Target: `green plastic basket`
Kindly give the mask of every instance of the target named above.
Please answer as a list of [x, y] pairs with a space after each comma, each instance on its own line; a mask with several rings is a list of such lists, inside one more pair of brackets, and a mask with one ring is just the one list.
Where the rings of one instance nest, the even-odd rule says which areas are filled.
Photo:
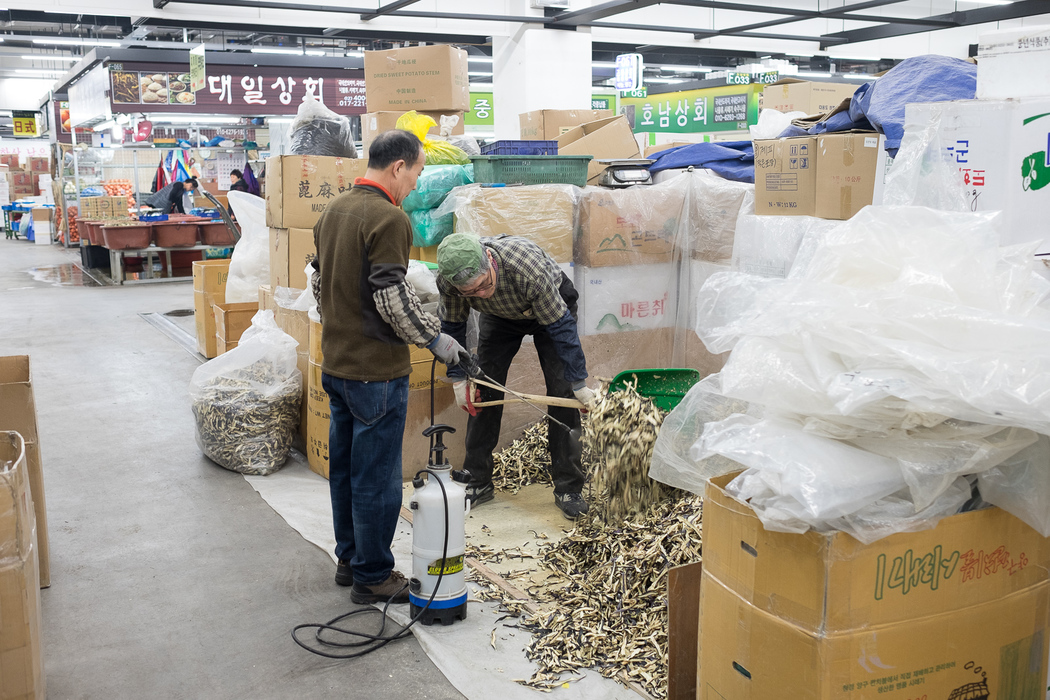
[[669, 411], [676, 407], [692, 386], [700, 380], [700, 372], [694, 369], [670, 369], [643, 369], [622, 371], [615, 376], [610, 386], [610, 391], [616, 391], [636, 382], [638, 393], [651, 399], [657, 407], [665, 411]]
[[470, 156], [474, 169], [474, 179], [476, 183], [515, 184], [531, 185], [556, 183], [569, 184], [583, 187], [587, 184], [589, 163], [594, 156], [541, 156], [500, 155], [496, 156]]

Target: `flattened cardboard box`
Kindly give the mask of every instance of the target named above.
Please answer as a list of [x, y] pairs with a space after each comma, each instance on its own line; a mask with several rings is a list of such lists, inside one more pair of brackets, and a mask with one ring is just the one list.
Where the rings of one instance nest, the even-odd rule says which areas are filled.
[[473, 193], [468, 202], [457, 210], [453, 229], [458, 233], [471, 233], [483, 237], [492, 237], [504, 234], [520, 236], [533, 242], [542, 248], [558, 263], [572, 262], [576, 212], [573, 191], [570, 186], [555, 184], [500, 188], [483, 188]]
[[447, 45], [435, 45], [378, 51], [366, 51], [364, 57], [367, 108], [369, 112], [422, 110], [431, 111], [469, 111], [470, 106], [467, 52]]
[[41, 582], [38, 571], [37, 539], [32, 491], [29, 482], [27, 455], [22, 437], [16, 432], [0, 432], [0, 540], [2, 544], [0, 560], [0, 672], [0, 697], [15, 700], [41, 700], [46, 697], [41, 642]]
[[326, 156], [273, 156], [267, 159], [266, 194], [266, 225], [273, 228], [312, 228], [335, 197], [351, 188], [355, 179], [364, 175], [367, 168], [367, 159], [349, 159]]
[[551, 110], [530, 111], [519, 115], [520, 138], [524, 140], [557, 140], [561, 135], [577, 126], [589, 122], [609, 118], [615, 116], [612, 110]]
[[866, 546], [846, 534], [792, 534], [767, 531], [748, 506], [735, 501], [723, 490], [734, 474], [713, 479], [705, 495], [705, 561], [702, 581], [698, 686], [701, 698], [827, 698], [913, 700], [917, 697], [949, 698], [1043, 699], [1046, 689], [1050, 596], [1048, 540], [1005, 511], [993, 508], [946, 517], [933, 530], [896, 534]]
[[42, 460], [39, 442], [38, 424], [32, 381], [30, 357], [26, 355], [0, 357], [0, 431], [14, 431], [19, 433], [24, 441], [28, 473], [28, 482], [33, 495], [34, 517], [36, 525], [37, 547], [40, 585], [45, 588], [50, 587], [49, 538]]
[[640, 157], [639, 147], [626, 117], [621, 115], [582, 124], [565, 132], [558, 138], [558, 155], [593, 155], [588, 167], [588, 184], [596, 184], [599, 176], [607, 167], [597, 162], [602, 159], [627, 159]]
[[815, 212], [816, 160], [816, 137], [798, 137], [784, 139], [754, 140], [755, 170], [755, 213], [759, 215], [794, 216], [813, 216]]

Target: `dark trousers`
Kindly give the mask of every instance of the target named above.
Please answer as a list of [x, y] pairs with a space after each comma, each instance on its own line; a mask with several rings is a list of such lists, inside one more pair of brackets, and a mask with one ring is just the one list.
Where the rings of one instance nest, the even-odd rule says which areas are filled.
[[[564, 366], [545, 327], [532, 320], [510, 320], [486, 314], [480, 314], [478, 356], [482, 371], [498, 383], [505, 385], [509, 368], [525, 336], [532, 335], [549, 397], [574, 398], [570, 384], [564, 378]], [[471, 473], [473, 483], [489, 483], [492, 479], [494, 465], [492, 453], [499, 440], [503, 406], [479, 408], [477, 416], [469, 417], [465, 441], [466, 453], [463, 467]], [[585, 477], [581, 463], [579, 447], [571, 444], [573, 439], [565, 428], [548, 421], [548, 438], [551, 457], [551, 474], [556, 494], [581, 493]], [[580, 428], [580, 411], [571, 408], [550, 406], [548, 410], [549, 415], [572, 428]], [[577, 293], [563, 275], [562, 295], [575, 319]], [[505, 394], [489, 387], [480, 387], [481, 401], [501, 400]]]

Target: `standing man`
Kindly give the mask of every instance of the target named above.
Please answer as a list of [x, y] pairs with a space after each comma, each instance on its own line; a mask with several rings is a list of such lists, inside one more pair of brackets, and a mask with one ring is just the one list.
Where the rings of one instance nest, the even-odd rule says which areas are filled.
[[410, 365], [408, 343], [427, 348], [448, 365], [470, 357], [452, 337], [439, 333], [439, 320], [425, 311], [406, 279], [412, 231], [408, 216], [399, 207], [413, 189], [425, 164], [421, 141], [405, 131], [390, 131], [380, 134], [370, 145], [367, 173], [350, 190], [332, 201], [314, 228], [317, 258], [314, 289], [322, 319], [322, 385], [330, 400], [330, 486], [338, 563], [335, 582], [351, 588], [351, 599], [358, 604], [382, 602], [408, 603], [407, 579], [393, 568], [392, 542], [402, 502], [401, 448], [406, 419]]
[[[465, 345], [466, 322], [471, 307], [480, 313], [478, 359], [482, 371], [497, 383], [505, 384], [510, 366], [526, 335], [533, 337], [549, 397], [576, 398], [586, 405], [594, 401], [595, 393], [586, 386], [586, 363], [577, 331], [576, 314], [577, 291], [552, 258], [536, 244], [524, 238], [504, 235], [483, 239], [471, 234], [453, 234], [444, 239], [438, 249], [441, 330]], [[457, 403], [472, 414], [468, 421], [464, 467], [473, 476], [466, 493], [474, 506], [494, 499], [492, 452], [499, 439], [503, 406], [471, 410], [474, 399], [489, 401], [502, 399], [503, 393], [490, 388], [474, 389], [462, 368], [450, 366], [447, 376], [453, 380]], [[572, 437], [566, 429], [548, 420], [548, 434], [555, 503], [567, 519], [574, 519], [590, 509], [582, 494], [585, 477], [582, 467], [579, 437]], [[550, 416], [577, 430], [580, 426], [580, 411], [571, 408], [549, 407]]]

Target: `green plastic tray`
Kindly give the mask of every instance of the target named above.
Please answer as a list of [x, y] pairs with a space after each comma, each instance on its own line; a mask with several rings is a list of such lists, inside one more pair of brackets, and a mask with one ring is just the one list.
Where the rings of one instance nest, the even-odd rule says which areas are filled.
[[594, 156], [542, 156], [498, 155], [496, 156], [470, 156], [474, 169], [474, 182], [479, 183], [516, 184], [529, 185], [559, 183], [584, 187], [587, 182], [588, 165]]
[[642, 395], [652, 399], [655, 405], [665, 411], [669, 411], [676, 407], [691, 387], [700, 380], [700, 372], [694, 369], [666, 368], [668, 369], [647, 369], [625, 370], [615, 376], [610, 386], [610, 391], [617, 391], [637, 381], [637, 391]]

